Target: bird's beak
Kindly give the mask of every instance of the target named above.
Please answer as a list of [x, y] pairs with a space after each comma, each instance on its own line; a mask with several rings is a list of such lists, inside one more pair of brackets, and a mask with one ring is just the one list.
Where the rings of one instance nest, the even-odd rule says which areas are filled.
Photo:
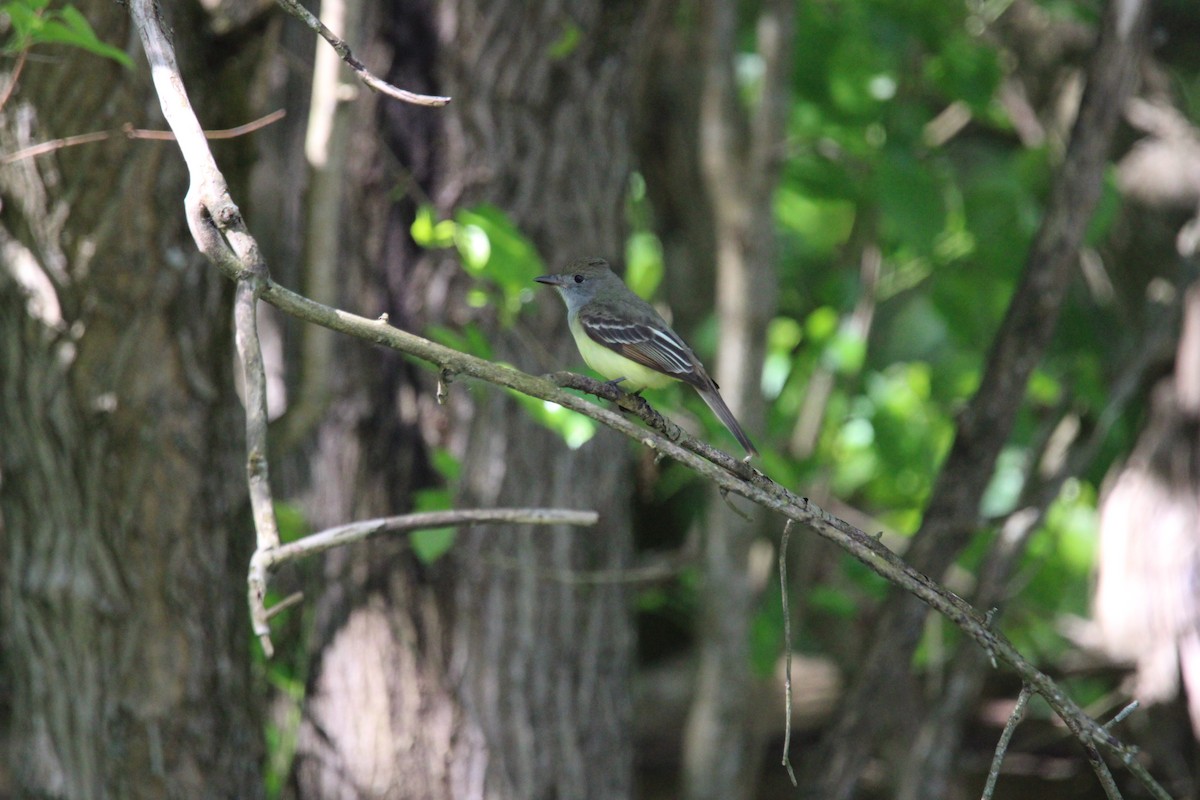
[[552, 274], [546, 275], [535, 277], [534, 281], [544, 284], [556, 287], [560, 287], [565, 285], [566, 278], [563, 275]]

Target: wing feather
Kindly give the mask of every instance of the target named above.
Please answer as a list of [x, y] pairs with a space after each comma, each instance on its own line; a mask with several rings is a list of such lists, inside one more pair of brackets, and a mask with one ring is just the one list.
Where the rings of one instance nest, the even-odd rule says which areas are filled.
[[593, 340], [638, 363], [681, 380], [698, 385], [704, 382], [701, 378], [702, 370], [698, 373], [696, 360], [689, 347], [671, 331], [642, 321], [629, 321], [601, 311], [584, 310], [579, 313], [579, 322], [585, 331]]

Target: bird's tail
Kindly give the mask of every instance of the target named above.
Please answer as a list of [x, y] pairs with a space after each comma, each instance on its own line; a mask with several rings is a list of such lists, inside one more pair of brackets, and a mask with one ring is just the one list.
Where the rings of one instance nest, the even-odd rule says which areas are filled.
[[697, 391], [701, 397], [743, 447], [749, 455], [758, 456], [758, 452], [746, 434], [721, 396], [715, 384], [710, 387], [703, 388], [697, 387]]

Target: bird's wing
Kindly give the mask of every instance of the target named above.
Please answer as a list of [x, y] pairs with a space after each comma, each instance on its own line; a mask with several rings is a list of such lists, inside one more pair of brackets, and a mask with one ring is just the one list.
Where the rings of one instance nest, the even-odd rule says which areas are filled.
[[671, 329], [656, 325], [648, 320], [627, 320], [605, 310], [584, 308], [579, 313], [578, 320], [586, 333], [595, 341], [635, 362], [678, 379], [697, 385], [707, 385], [707, 377], [689, 348]]

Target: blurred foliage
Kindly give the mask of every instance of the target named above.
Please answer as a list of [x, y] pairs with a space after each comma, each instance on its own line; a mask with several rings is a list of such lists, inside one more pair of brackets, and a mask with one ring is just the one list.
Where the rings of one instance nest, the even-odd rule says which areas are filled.
[[474, 307], [490, 306], [495, 309], [502, 324], [511, 325], [522, 306], [533, 298], [534, 277], [546, 272], [537, 249], [516, 227], [504, 212], [492, 206], [481, 205], [476, 207], [460, 209], [453, 220], [437, 220], [434, 210], [429, 206], [420, 207], [411, 228], [411, 235], [418, 244], [427, 248], [456, 249], [463, 267], [478, 282], [466, 296], [467, 304]]
[[[779, 254], [778, 316], [770, 325], [761, 387], [771, 409], [762, 462], [764, 470], [788, 486], [819, 485], [895, 536], [915, 533], [955, 428], [955, 417], [977, 389], [980, 373], [1038, 227], [1057, 158], [1048, 147], [1028, 148], [1017, 138], [997, 97], [1008, 57], [980, 34], [990, 22], [988, 4], [860, 0], [845, 3], [799, 3], [786, 161], [774, 204]], [[1129, 356], [1128, 347], [1113, 346], [1112, 331], [1123, 322], [1113, 301], [1076, 289], [1064, 310], [1052, 349], [1029, 383], [1023, 410], [982, 503], [981, 518], [998, 520], [1016, 507], [1043, 442], [1064, 413], [1079, 415], [1085, 436], [1107, 403], [1110, 385]], [[1054, 659], [1067, 647], [1058, 630], [1061, 614], [1085, 614], [1096, 541], [1097, 488], [1113, 455], [1128, 451], [1134, 426], [1117, 424], [1101, 457], [1079, 479], [1068, 482], [1018, 567], [1003, 629], [1035, 659]], [[882, 580], [852, 559], [838, 557], [834, 574], [803, 590], [810, 626], [796, 635], [806, 647], [853, 655], [837, 642], [886, 594]], [[778, 596], [768, 591], [751, 643], [755, 664], [766, 669], [779, 622]], [[1120, 197], [1110, 174], [1085, 241], [1103, 247], [1121, 211]], [[864, 299], [861, 267], [867, 247], [878, 248], [883, 266], [872, 296]], [[792, 441], [804, 414], [817, 414], [818, 435], [812, 452], [794, 451]], [[987, 526], [959, 562], [972, 575], [996, 534]], [[753, 97], [760, 69], [748, 53], [738, 65], [745, 97]], [[1095, 13], [1069, 2], [1055, 12], [1094, 25]], [[711, 354], [716, 330], [709, 326], [692, 342], [703, 356]], [[719, 423], [697, 410], [713, 441], [724, 441]], [[809, 389], [823, 380], [830, 386], [826, 400], [814, 405]], [[949, 135], [942, 132], [950, 110], [967, 120]], [[927, 663], [949, 651], [925, 645], [917, 658]], [[872, 319], [867, 336], [855, 314], [865, 303]], [[946, 625], [938, 635], [957, 635]]]
[[[270, 800], [284, 796], [297, 746], [309, 666], [309, 644], [312, 634], [315, 611], [311, 603], [300, 603], [274, 617], [272, 621], [272, 637], [277, 651], [272, 659], [266, 658], [255, 636], [250, 645], [255, 674], [260, 681], [270, 686], [274, 693], [271, 713], [264, 716], [264, 738], [268, 753], [263, 765], [264, 794]], [[292, 503], [276, 501], [274, 509], [281, 542], [293, 542], [312, 533], [311, 525], [300, 507]], [[316, 559], [305, 559], [290, 568], [310, 577], [317, 572]], [[286, 599], [277, 588], [270, 588], [265, 602], [266, 608], [273, 608]]]
[[7, 55], [19, 53], [39, 45], [59, 44], [77, 48], [113, 60], [125, 67], [132, 68], [133, 62], [124, 51], [100, 40], [83, 14], [73, 5], [68, 4], [61, 8], [51, 9], [49, 0], [9, 0], [0, 4], [0, 30], [6, 29], [0, 49]]
[[[979, 33], [988, 25], [986, 4], [860, 0], [850, 3], [800, 3], [787, 159], [774, 207], [780, 244], [780, 316], [771, 326], [762, 390], [771, 402], [770, 438], [786, 462], [790, 443], [816, 377], [828, 378], [832, 387], [820, 413], [817, 447], [791, 466], [798, 481], [813, 480], [896, 535], [915, 532], [955, 429], [955, 417], [972, 395], [1038, 225], [1056, 161], [1049, 149], [1022, 146], [997, 99], [1006, 57]], [[1014, 509], [1049, 430], [1068, 409], [1090, 425], [1100, 413], [1125, 353], [1110, 345], [1115, 309], [1083, 292], [1072, 294], [1050, 353], [1030, 383], [1023, 412], [982, 503], [981, 516], [996, 520]], [[1061, 613], [1084, 613], [1094, 553], [1096, 488], [1107, 465], [1099, 462], [1063, 491], [1020, 565], [1005, 631], [1036, 657], [1053, 658], [1065, 648], [1057, 628]], [[820, 617], [853, 618], [882, 597], [878, 577], [843, 559], [839, 579], [806, 590], [806, 603]], [[883, 269], [871, 298], [872, 324], [865, 341], [852, 315], [864, 302], [860, 267], [867, 247], [879, 248]], [[1121, 201], [1110, 178], [1086, 241], [1101, 246], [1118, 216]], [[996, 533], [988, 528], [959, 562], [973, 572]], [[952, 135], [940, 134], [949, 109], [968, 118]], [[923, 647], [918, 657], [926, 660], [945, 650]]]
[[[430, 460], [435, 472], [440, 476], [443, 482], [442, 486], [416, 491], [413, 500], [413, 512], [445, 511], [453, 507], [452, 502], [462, 464], [445, 448], [432, 449]], [[411, 547], [419, 560], [427, 564], [434, 562], [446, 553], [452, 547], [456, 537], [456, 527], [441, 527], [412, 531], [408, 536]]]

